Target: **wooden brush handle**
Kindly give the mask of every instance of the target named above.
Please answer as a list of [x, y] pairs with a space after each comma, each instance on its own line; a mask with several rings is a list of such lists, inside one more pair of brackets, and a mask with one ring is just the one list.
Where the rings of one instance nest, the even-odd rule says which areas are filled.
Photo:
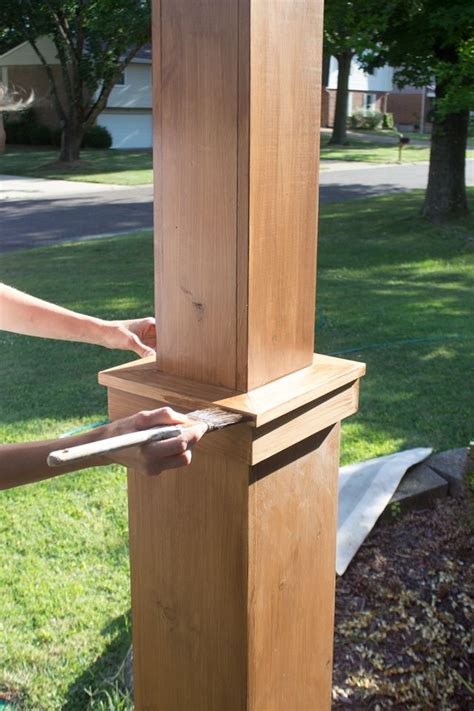
[[158, 441], [173, 438], [178, 436], [182, 433], [184, 428], [178, 425], [164, 426], [147, 429], [124, 434], [64, 449], [51, 452], [48, 456], [47, 462], [50, 467], [59, 466], [88, 460], [97, 456], [153, 441]]

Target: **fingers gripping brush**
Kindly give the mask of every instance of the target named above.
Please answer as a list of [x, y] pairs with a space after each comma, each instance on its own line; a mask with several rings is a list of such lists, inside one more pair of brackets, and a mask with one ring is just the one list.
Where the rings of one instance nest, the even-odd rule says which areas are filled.
[[226, 411], [217, 407], [204, 410], [197, 410], [188, 414], [191, 423], [184, 425], [172, 425], [160, 426], [128, 433], [64, 449], [51, 452], [48, 456], [47, 462], [50, 467], [59, 466], [86, 461], [97, 456], [110, 453], [127, 448], [152, 442], [156, 442], [177, 437], [196, 424], [204, 424], [207, 428], [204, 433], [216, 431], [243, 421], [244, 417], [240, 414]]

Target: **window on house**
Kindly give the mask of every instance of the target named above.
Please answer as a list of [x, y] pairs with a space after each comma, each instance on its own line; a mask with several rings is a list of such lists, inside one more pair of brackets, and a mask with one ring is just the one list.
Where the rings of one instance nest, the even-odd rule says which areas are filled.
[[125, 85], [125, 72], [122, 72], [122, 73], [116, 82], [115, 85], [119, 85], [121, 86]]
[[376, 107], [376, 98], [377, 100], [376, 94], [366, 94], [365, 93], [364, 98], [363, 106], [366, 111], [374, 111]]

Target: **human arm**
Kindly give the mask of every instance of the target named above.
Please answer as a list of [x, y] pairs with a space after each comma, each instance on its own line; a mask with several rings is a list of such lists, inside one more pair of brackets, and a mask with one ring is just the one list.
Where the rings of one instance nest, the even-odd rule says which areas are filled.
[[156, 337], [155, 320], [151, 318], [109, 321], [78, 313], [32, 296], [7, 285], [0, 283], [0, 329], [26, 335], [63, 340], [69, 340], [99, 345], [113, 349], [131, 350], [143, 357], [154, 355], [156, 347]]
[[86, 463], [50, 468], [47, 463], [47, 458], [50, 452], [61, 449], [160, 425], [183, 424], [187, 422], [187, 417], [166, 408], [144, 411], [78, 435], [59, 439], [24, 443], [0, 445], [0, 489], [5, 489], [39, 481], [90, 466], [104, 466], [114, 461], [147, 475], [155, 475], [166, 469], [181, 467], [191, 463], [192, 449], [206, 429], [206, 425], [196, 425], [191, 427], [178, 437], [160, 442], [154, 442], [116, 452], [110, 455], [103, 455]]

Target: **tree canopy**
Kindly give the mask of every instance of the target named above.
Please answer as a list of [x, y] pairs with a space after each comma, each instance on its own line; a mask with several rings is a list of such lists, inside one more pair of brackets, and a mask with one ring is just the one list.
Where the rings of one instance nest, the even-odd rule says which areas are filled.
[[422, 213], [431, 219], [437, 220], [465, 215], [468, 211], [465, 187], [465, 159], [470, 109], [474, 109], [474, 5], [471, 0], [390, 0], [386, 6], [387, 22], [378, 29], [374, 36], [376, 48], [362, 56], [368, 68], [389, 63], [396, 68], [395, 81], [401, 85], [410, 84], [425, 86], [434, 82], [435, 90], [434, 121], [432, 135], [429, 180]]
[[361, 56], [368, 51], [374, 56], [377, 50], [376, 36], [386, 25], [386, 4], [372, 0], [365, 0], [361, 2], [354, 0], [326, 0], [324, 14], [324, 52], [335, 57], [338, 62], [338, 82], [335, 113], [333, 133], [330, 142], [338, 144], [346, 142], [347, 103], [349, 78], [351, 61], [355, 54]]
[[[110, 92], [127, 65], [143, 45], [151, 39], [151, 15], [150, 0], [2, 0], [0, 6], [0, 40], [5, 47], [7, 43], [10, 47], [25, 41], [30, 43], [47, 73], [53, 101], [63, 130], [63, 139], [62, 159], [77, 158], [81, 139], [85, 129], [93, 123], [106, 104]], [[38, 43], [38, 38], [45, 35], [51, 38], [55, 45], [61, 66], [61, 79], [62, 87], [58, 87], [58, 80], [42, 53]]]
[[428, 86], [435, 79], [437, 84], [444, 85], [443, 96], [437, 102], [437, 112], [448, 113], [474, 108], [474, 4], [469, 0], [393, 0], [385, 6], [385, 22], [376, 28], [373, 36], [374, 44], [362, 56], [368, 68], [390, 64], [396, 68], [395, 81], [401, 85]]

